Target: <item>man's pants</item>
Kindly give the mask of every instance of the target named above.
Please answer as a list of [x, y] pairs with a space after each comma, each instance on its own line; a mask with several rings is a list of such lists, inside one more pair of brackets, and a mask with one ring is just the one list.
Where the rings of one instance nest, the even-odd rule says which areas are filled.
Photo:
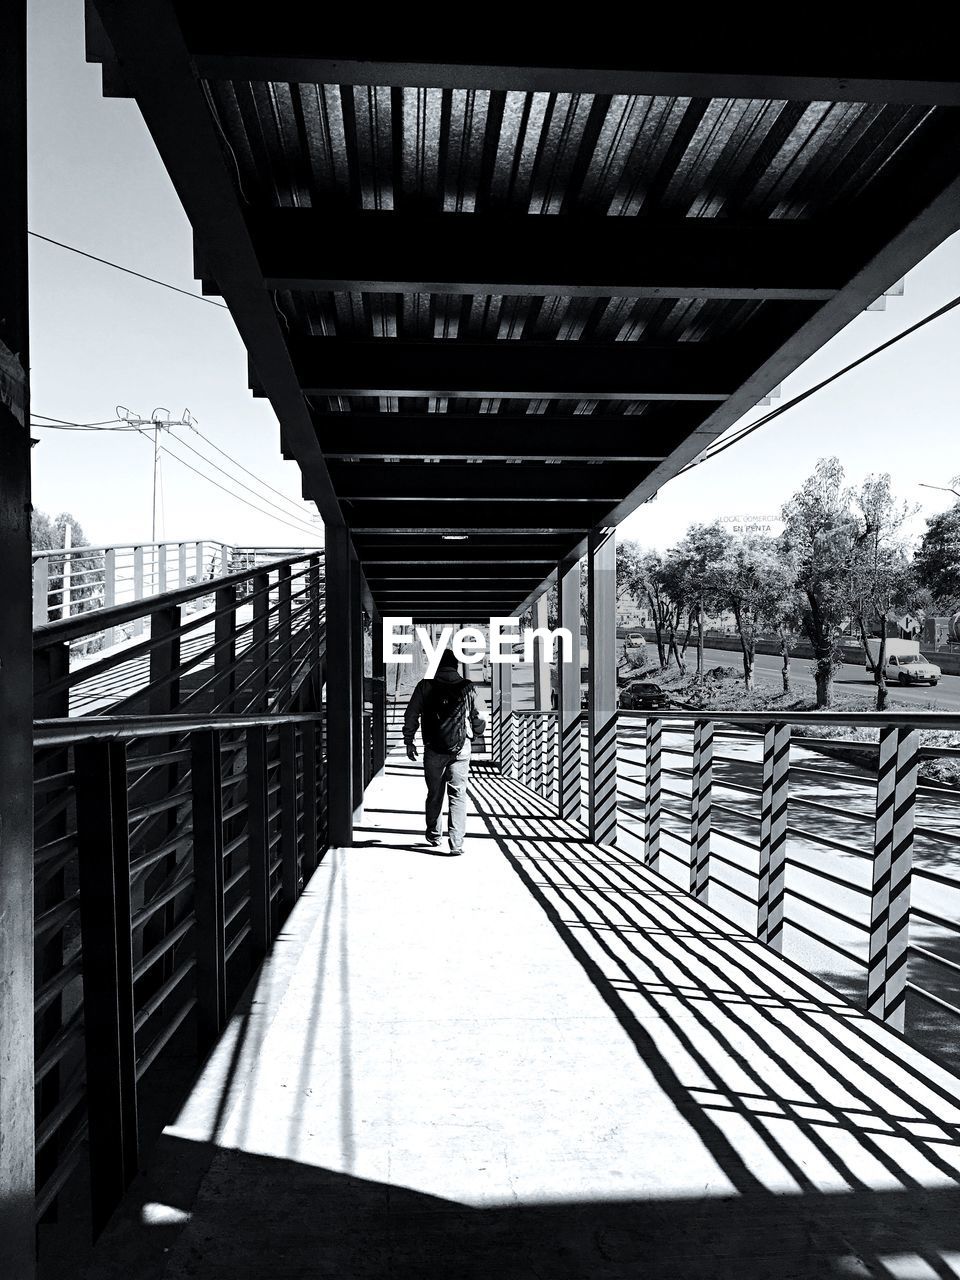
[[448, 835], [451, 848], [461, 848], [464, 842], [466, 819], [466, 791], [469, 769], [471, 745], [467, 738], [459, 754], [437, 752], [424, 748], [423, 763], [427, 792], [425, 812], [428, 837], [439, 838], [441, 834], [441, 817], [445, 791], [449, 797], [449, 816]]

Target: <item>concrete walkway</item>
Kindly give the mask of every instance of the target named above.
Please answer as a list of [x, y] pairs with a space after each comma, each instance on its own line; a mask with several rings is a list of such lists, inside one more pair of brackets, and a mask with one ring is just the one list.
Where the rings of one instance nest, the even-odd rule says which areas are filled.
[[422, 842], [422, 779], [396, 755], [370, 788], [354, 848], [329, 851], [176, 1123], [168, 1127], [148, 1173], [99, 1246], [88, 1280], [142, 1277], [526, 1278], [584, 1280], [869, 1276], [924, 1278], [960, 1275], [960, 1081], [624, 854], [592, 845], [522, 788], [476, 765], [465, 856], [440, 858]]

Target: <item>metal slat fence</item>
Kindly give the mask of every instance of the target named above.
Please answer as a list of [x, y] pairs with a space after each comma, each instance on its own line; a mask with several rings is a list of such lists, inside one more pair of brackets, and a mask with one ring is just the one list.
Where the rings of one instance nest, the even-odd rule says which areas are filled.
[[[143, 621], [146, 640], [90, 664], [70, 665], [71, 645], [103, 621], [76, 615], [36, 630], [35, 866], [36, 1068], [38, 1220], [48, 1213], [67, 1185], [89, 1184], [93, 1228], [102, 1227], [136, 1167], [139, 1104], [170, 1044], [192, 1034], [203, 1053], [222, 1029], [227, 1009], [267, 950], [327, 844], [326, 787], [324, 595], [321, 557], [312, 554], [255, 566], [215, 582], [212, 599], [205, 583], [105, 611], [110, 622]], [[189, 615], [185, 608], [206, 594], [207, 612]], [[110, 715], [76, 715], [93, 705]]]
[[[645, 863], [781, 952], [787, 935], [808, 940], [842, 960], [868, 1013], [903, 1032], [911, 996], [944, 1017], [960, 1019], [956, 977], [960, 966], [950, 955], [960, 931], [960, 794], [918, 783], [921, 729], [960, 729], [960, 716], [803, 713], [788, 717], [747, 713], [663, 713], [656, 715], [622, 712], [620, 759], [621, 844], [638, 841]], [[876, 775], [846, 769], [827, 757], [822, 764], [797, 759], [797, 751], [813, 740], [790, 732], [800, 722], [805, 726], [844, 723], [878, 728]], [[935, 823], [917, 819], [918, 798], [936, 797]], [[817, 788], [816, 779], [840, 795], [803, 794]], [[706, 754], [703, 746], [708, 729], [716, 750]], [[926, 855], [918, 861], [917, 841], [925, 841]], [[926, 926], [934, 926], [936, 938], [928, 943]]]
[[[960, 729], [960, 716], [947, 714], [793, 713], [659, 712], [620, 712], [618, 755], [618, 844], [652, 869], [781, 953], [797, 954], [801, 943], [833, 957], [842, 970], [822, 964], [823, 977], [886, 1024], [920, 1039], [928, 1051], [954, 1052], [960, 1000], [960, 791], [918, 783], [918, 760], [940, 750], [919, 747], [922, 729]], [[510, 718], [513, 746], [503, 771], [553, 803], [556, 799], [556, 732], [551, 713], [513, 711]], [[797, 758], [799, 749], [826, 745], [835, 752], [838, 740], [815, 737], [818, 725], [845, 724], [878, 729], [879, 743], [849, 745], [877, 753], [876, 773], [846, 768], [831, 757]], [[819, 783], [844, 791], [837, 801], [818, 793]], [[918, 797], [933, 817], [917, 819]]]

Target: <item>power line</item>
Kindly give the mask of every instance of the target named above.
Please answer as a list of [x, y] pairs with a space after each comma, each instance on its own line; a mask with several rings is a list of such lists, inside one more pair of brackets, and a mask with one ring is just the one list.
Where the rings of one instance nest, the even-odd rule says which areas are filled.
[[[291, 500], [287, 496], [263, 480], [202, 433], [196, 426], [192, 426], [191, 430], [207, 443], [211, 447], [237, 467], [256, 480], [260, 484], [285, 500], [295, 504], [295, 500]], [[174, 437], [179, 440], [179, 437]]]
[[[232, 476], [215, 462], [208, 458], [182, 438], [174, 436], [177, 442], [201, 459], [209, 466], [227, 478], [230, 482], [238, 485], [254, 495], [259, 501], [263, 502], [286, 515], [290, 515], [291, 513], [265, 497], [248, 485]], [[287, 502], [296, 507], [295, 500], [284, 498]], [[298, 514], [302, 519], [302, 510], [298, 510]], [[281, 498], [286, 496], [280, 494]]]
[[[48, 429], [72, 431], [95, 432], [129, 432], [132, 428], [125, 425], [109, 426], [105, 424], [91, 424], [77, 423], [59, 420], [34, 421], [32, 414], [30, 424], [31, 428], [44, 430]], [[109, 420], [116, 423], [120, 420]]]
[[[312, 536], [316, 537], [316, 529], [312, 529], [305, 525], [295, 525], [291, 521], [274, 515], [230, 490], [170, 450], [167, 446], [162, 446], [161, 452], [166, 454], [197, 475], [224, 492], [236, 501], [241, 503], [272, 520], [282, 523], [300, 533], [309, 532]], [[145, 432], [138, 430], [137, 434], [143, 438], [152, 446], [152, 442]]]
[[[41, 414], [31, 411], [31, 419], [37, 418], [49, 423], [77, 428], [93, 428], [100, 427], [119, 422], [119, 418], [115, 417], [109, 420], [103, 420], [91, 423], [78, 423], [73, 421]], [[38, 423], [32, 425], [41, 425]]]
[[192, 292], [167, 282], [126, 267], [73, 246], [31, 230], [28, 235], [129, 275], [160, 286], [198, 301], [223, 309], [229, 309], [225, 303]]
[[844, 375], [960, 305], [959, 295], [904, 330], [864, 354], [818, 383], [785, 402], [753, 423], [741, 428], [731, 437], [706, 450], [701, 457], [689, 463], [676, 473], [680, 475], [712, 459], [753, 432], [802, 402]]

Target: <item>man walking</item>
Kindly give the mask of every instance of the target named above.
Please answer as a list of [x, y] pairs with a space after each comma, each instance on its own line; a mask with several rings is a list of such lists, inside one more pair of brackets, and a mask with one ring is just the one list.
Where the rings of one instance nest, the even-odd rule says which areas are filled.
[[441, 817], [445, 792], [449, 795], [448, 835], [450, 857], [462, 854], [466, 820], [466, 794], [472, 739], [478, 739], [485, 729], [486, 721], [476, 686], [459, 675], [457, 660], [453, 652], [448, 649], [441, 654], [435, 679], [422, 679], [417, 685], [405, 710], [403, 736], [409, 760], [418, 760], [418, 751], [414, 740], [419, 724], [424, 746], [423, 768], [427, 789], [425, 812], [427, 842], [433, 846], [439, 845], [442, 833]]

